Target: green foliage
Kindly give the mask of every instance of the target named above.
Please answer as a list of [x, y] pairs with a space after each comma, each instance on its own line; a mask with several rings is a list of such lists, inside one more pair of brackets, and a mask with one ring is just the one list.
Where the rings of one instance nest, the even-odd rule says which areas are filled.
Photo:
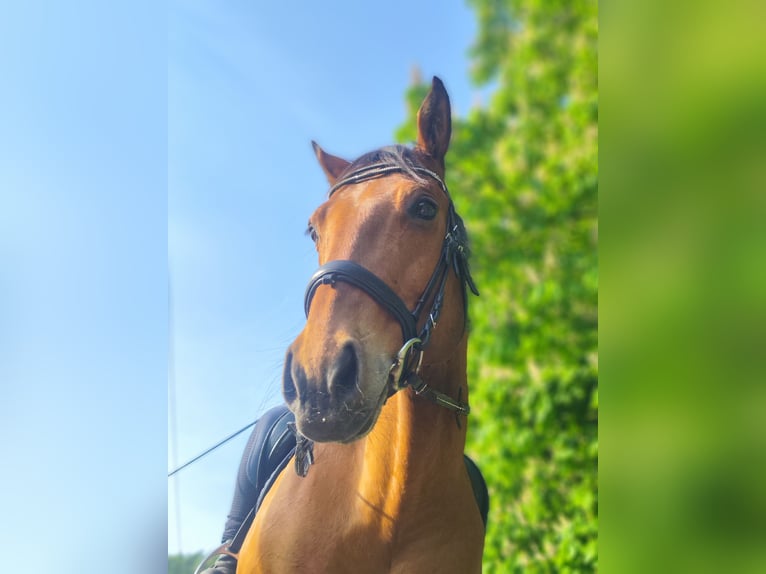
[[200, 552], [195, 554], [177, 554], [168, 556], [168, 574], [192, 574], [205, 556]]
[[[472, 333], [468, 359], [472, 410], [467, 450], [478, 460], [490, 488], [491, 508], [485, 549], [484, 572], [591, 572], [597, 570], [598, 464], [597, 184], [598, 180], [597, 9], [596, 1], [471, 0], [479, 21], [479, 34], [473, 49], [473, 81], [493, 87], [492, 99], [463, 118], [455, 118], [451, 152], [447, 155], [448, 183], [471, 236], [473, 249], [472, 268], [482, 296], [471, 300]], [[407, 96], [411, 117], [397, 135], [402, 140], [414, 140], [414, 114], [428, 86], [415, 85]]]

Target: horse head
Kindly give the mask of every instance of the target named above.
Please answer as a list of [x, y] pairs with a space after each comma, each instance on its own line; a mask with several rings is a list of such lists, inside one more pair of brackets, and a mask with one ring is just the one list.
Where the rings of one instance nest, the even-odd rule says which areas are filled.
[[418, 368], [411, 363], [447, 361], [465, 338], [465, 284], [474, 289], [465, 261], [463, 228], [444, 184], [444, 160], [451, 134], [450, 102], [442, 83], [436, 78], [418, 113], [418, 138], [415, 147], [394, 146], [376, 150], [350, 162], [327, 153], [314, 143], [317, 158], [331, 186], [328, 198], [310, 217], [308, 232], [315, 244], [321, 267], [309, 285], [306, 297], [307, 323], [287, 352], [283, 377], [283, 395], [295, 415], [298, 432], [317, 442], [351, 442], [364, 436], [372, 429], [386, 400], [400, 387], [399, 372]]

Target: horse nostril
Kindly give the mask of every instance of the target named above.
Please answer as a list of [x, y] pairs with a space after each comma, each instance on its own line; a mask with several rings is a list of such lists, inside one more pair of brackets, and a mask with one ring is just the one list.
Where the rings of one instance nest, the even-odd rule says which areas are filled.
[[346, 393], [352, 391], [357, 387], [359, 368], [357, 352], [351, 343], [346, 343], [342, 349], [331, 372], [329, 379], [329, 389], [331, 393]]

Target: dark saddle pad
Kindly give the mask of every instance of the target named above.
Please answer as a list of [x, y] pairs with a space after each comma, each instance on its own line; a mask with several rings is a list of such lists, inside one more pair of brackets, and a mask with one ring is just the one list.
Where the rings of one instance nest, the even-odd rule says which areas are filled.
[[[296, 437], [288, 427], [288, 423], [294, 423], [294, 415], [283, 404], [268, 411], [259, 419], [255, 430], [256, 436], [248, 457], [248, 478], [255, 485], [258, 496], [254, 509], [256, 513], [265, 496], [278, 476], [287, 465], [295, 452]], [[489, 496], [486, 483], [479, 468], [472, 459], [464, 454], [464, 460], [478, 508], [486, 528], [489, 508]], [[251, 522], [255, 513], [251, 513], [247, 522]], [[245, 523], [244, 530], [250, 527]]]

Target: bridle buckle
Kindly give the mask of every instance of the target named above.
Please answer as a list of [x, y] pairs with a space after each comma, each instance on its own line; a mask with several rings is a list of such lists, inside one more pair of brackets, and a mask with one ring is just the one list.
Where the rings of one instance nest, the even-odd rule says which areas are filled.
[[[420, 338], [414, 337], [407, 341], [398, 352], [396, 358], [389, 371], [389, 377], [392, 382], [393, 389], [397, 391], [402, 389], [408, 386], [406, 374], [411, 372], [418, 373], [421, 367], [423, 359], [424, 350], [418, 346], [423, 342]], [[411, 352], [414, 348], [418, 355], [414, 370], [409, 367], [412, 362]]]

